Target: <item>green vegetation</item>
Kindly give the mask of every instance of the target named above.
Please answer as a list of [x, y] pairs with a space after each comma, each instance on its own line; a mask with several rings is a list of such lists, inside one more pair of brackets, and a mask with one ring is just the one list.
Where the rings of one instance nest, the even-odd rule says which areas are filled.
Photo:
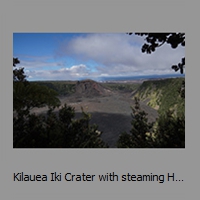
[[122, 92], [131, 92], [129, 93], [136, 91], [137, 89], [140, 85], [140, 83], [103, 83], [104, 86], [109, 89]]
[[182, 117], [175, 116], [169, 111], [159, 117], [156, 122], [149, 123], [147, 119], [147, 115], [140, 107], [139, 100], [135, 97], [135, 107], [131, 109], [133, 110], [132, 119], [132, 129], [130, 130], [130, 134], [125, 132], [121, 134], [117, 143], [117, 148], [185, 148], [185, 115], [180, 116]]
[[14, 148], [104, 148], [108, 147], [102, 140], [100, 137], [101, 133], [98, 129], [98, 125], [89, 125], [90, 117], [88, 114], [83, 111], [83, 117], [79, 119], [74, 119], [75, 113], [74, 108], [65, 104], [59, 111], [58, 115], [55, 114], [51, 108], [47, 113], [46, 116], [42, 115], [29, 114], [25, 118], [21, 116], [17, 117], [18, 118], [14, 117], [13, 124], [13, 144]]
[[[176, 49], [177, 47], [182, 46], [184, 49], [185, 47], [185, 33], [175, 32], [171, 33], [135, 33], [137, 35], [143, 37], [143, 36], [145, 37], [144, 41], [145, 41], [141, 49], [142, 53], [146, 53], [149, 54], [153, 53], [157, 49], [165, 44], [170, 45], [172, 49]], [[182, 74], [184, 73], [185, 65], [185, 57], [183, 57], [179, 63], [171, 66], [172, 69], [177, 72], [178, 70]], [[180, 92], [182, 97], [185, 98], [185, 79], [182, 83], [181, 90]], [[127, 34], [132, 35], [133, 33], [129, 33]]]
[[30, 83], [37, 83], [39, 85], [47, 86], [47, 87], [56, 91], [59, 95], [60, 96], [66, 96], [74, 93], [75, 91], [75, 86], [76, 82], [74, 81], [37, 81], [33, 82]]
[[40, 107], [47, 106], [52, 109], [59, 106], [60, 105], [60, 101], [57, 97], [58, 94], [53, 90], [45, 86], [41, 86], [35, 83], [31, 84], [26, 79], [26, 75], [24, 74], [24, 70], [23, 68], [19, 69], [15, 69], [17, 63], [18, 65], [20, 62], [17, 58], [13, 58], [13, 68], [14, 66], [13, 73], [13, 109], [15, 116], [25, 116], [29, 115], [31, 109], [35, 107]]
[[183, 83], [185, 79], [183, 78], [173, 78], [169, 79], [148, 81], [143, 82], [143, 83], [138, 90], [135, 96], [139, 98], [142, 101], [148, 102], [146, 103], [153, 108], [158, 110], [159, 114], [163, 114], [167, 111], [170, 110], [174, 110], [173, 114], [177, 115], [178, 116], [182, 115], [185, 111], [185, 100], [181, 94], [181, 88]]
[[[98, 126], [89, 124], [90, 119], [90, 115], [86, 113], [82, 110], [82, 118], [78, 119], [74, 119], [75, 113], [74, 108], [65, 104], [59, 111], [57, 115], [53, 112], [55, 108], [59, 106], [60, 102], [57, 97], [58, 93], [54, 90], [44, 85], [33, 83], [28, 82], [26, 79], [23, 68], [21, 69], [14, 69], [13, 72], [13, 147], [16, 148], [103, 148], [108, 147], [102, 140], [100, 136], [102, 131], [97, 130]], [[35, 107], [42, 107], [47, 105], [49, 108], [48, 112], [44, 115], [40, 115], [30, 114], [30, 110]], [[19, 62], [18, 58], [13, 58], [13, 67], [15, 67]], [[57, 86], [61, 86], [58, 83]]]
[[[97, 125], [90, 125], [90, 115], [82, 110], [82, 117], [79, 119], [74, 119], [75, 111], [73, 107], [65, 105], [59, 110], [57, 115], [53, 112], [55, 108], [59, 106], [60, 102], [57, 96], [64, 96], [69, 95], [75, 92], [75, 82], [58, 82], [54, 81], [38, 82], [28, 82], [23, 68], [19, 69], [14, 69], [19, 62], [18, 58], [13, 58], [13, 148], [102, 148], [109, 147], [101, 140], [101, 131], [99, 131]], [[180, 78], [171, 79], [152, 81], [145, 81], [141, 86], [137, 84], [109, 83], [104, 85], [111, 89], [122, 92], [136, 93], [135, 98], [135, 105], [132, 109], [132, 127], [129, 133], [123, 132], [120, 136], [116, 146], [119, 148], [185, 148], [185, 79]], [[149, 54], [153, 52], [158, 48], [164, 44], [170, 44], [172, 48], [176, 48], [180, 45], [185, 47], [185, 33], [136, 33], [136, 35], [145, 36], [146, 43], [142, 46], [142, 52]], [[159, 114], [159, 118], [153, 123], [148, 122], [147, 114], [140, 107], [139, 99], [145, 102], [150, 106], [158, 110]], [[35, 107], [42, 107], [47, 105], [49, 109], [46, 115], [40, 115], [30, 114], [30, 110]], [[185, 56], [178, 65], [173, 65], [171, 68], [183, 74], [185, 66]]]
[[41, 86], [37, 84], [31, 84], [28, 82], [22, 82], [18, 81], [20, 82], [14, 82], [13, 85], [13, 103], [14, 111], [16, 111], [18, 113], [22, 112], [22, 111], [27, 113], [28, 115], [29, 113], [29, 112], [32, 108], [37, 107], [49, 106], [49, 108], [54, 108], [59, 106], [60, 104], [60, 100], [56, 97], [57, 95], [57, 93], [53, 90], [45, 86]]
[[[131, 110], [133, 111], [132, 128], [129, 134], [125, 132], [121, 134], [118, 141], [117, 146], [121, 148], [181, 148], [185, 148], [185, 79], [167, 79], [169, 80], [152, 81], [148, 81], [144, 82], [138, 90], [135, 97], [136, 102], [135, 107]], [[185, 33], [134, 33], [140, 36], [145, 36], [145, 42], [141, 49], [143, 53], [151, 54], [153, 52], [158, 48], [164, 44], [169, 44], [174, 50], [180, 45], [185, 47]], [[149, 103], [147, 104], [158, 110], [159, 114], [159, 118], [152, 124], [148, 123], [146, 116], [148, 114], [141, 110], [138, 98]], [[173, 65], [172, 68], [176, 71], [180, 71], [181, 74], [183, 74], [185, 66], [185, 56], [177, 65]], [[132, 32], [127, 34], [132, 35]]]
[[148, 123], [147, 114], [148, 113], [146, 113], [140, 109], [140, 105], [138, 100], [139, 99], [135, 98], [135, 107], [132, 107], [132, 113], [133, 111], [132, 117], [133, 119], [131, 123], [132, 124], [132, 128], [130, 131], [131, 134], [126, 134], [128, 133], [124, 132], [121, 134], [117, 143], [117, 147], [120, 148], [148, 148], [153, 147], [152, 142], [152, 138], [147, 135], [149, 133], [150, 133], [153, 126], [153, 123]]

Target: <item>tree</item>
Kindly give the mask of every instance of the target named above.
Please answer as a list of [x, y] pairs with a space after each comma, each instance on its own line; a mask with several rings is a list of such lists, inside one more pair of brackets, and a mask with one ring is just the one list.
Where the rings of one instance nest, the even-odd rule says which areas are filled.
[[[90, 126], [90, 115], [86, 113], [82, 110], [83, 117], [79, 119], [75, 119], [75, 111], [73, 107], [65, 105], [59, 110], [57, 115], [54, 111], [55, 107], [60, 105], [60, 101], [57, 97], [57, 93], [53, 90], [45, 86], [42, 86], [35, 83], [31, 83], [26, 80], [26, 76], [24, 73], [24, 68], [19, 69], [13, 69], [13, 109], [14, 113], [13, 120], [13, 147], [16, 148], [104, 148], [108, 147], [101, 138], [101, 133], [103, 133], [98, 130], [98, 126], [94, 124]], [[49, 109], [46, 114], [42, 115], [31, 114], [30, 110], [35, 107], [42, 107], [47, 105]], [[20, 63], [18, 58], [13, 58], [13, 67]]]
[[[156, 50], [156, 49], [165, 44], [169, 44], [174, 49], [178, 47], [180, 45], [184, 47], [185, 47], [185, 33], [135, 33], [137, 35], [141, 36], [145, 36], [146, 43], [142, 46], [141, 51], [144, 53], [150, 54]], [[185, 57], [181, 59], [181, 62], [176, 65], [173, 65], [172, 68], [173, 69], [176, 71], [180, 70], [180, 73], [183, 74], [185, 66]], [[127, 34], [132, 35], [133, 33], [129, 33]]]
[[57, 97], [58, 93], [51, 89], [50, 89], [45, 86], [43, 86], [27, 81], [26, 76], [24, 72], [24, 68], [15, 69], [16, 65], [20, 63], [20, 62], [17, 58], [13, 58], [13, 68], [14, 66], [13, 73], [13, 110], [17, 113], [15, 114], [25, 115], [29, 114], [30, 110], [35, 107], [42, 107], [46, 106], [54, 108], [60, 106], [60, 101]]
[[[26, 81], [26, 75], [24, 73], [24, 68], [19, 68], [21, 69], [14, 69], [13, 72], [13, 81], [19, 81], [23, 82]], [[17, 64], [20, 64], [20, 62], [18, 58], [13, 58], [13, 67], [16, 67]]]
[[73, 107], [65, 105], [58, 111], [58, 115], [51, 109], [44, 115], [40, 115], [30, 114], [25, 118], [27, 119], [17, 118], [14, 119], [14, 127], [13, 129], [14, 133], [13, 144], [14, 148], [106, 148], [108, 147], [101, 138], [101, 133], [102, 132], [98, 131], [98, 126], [94, 124], [92, 125], [89, 124], [90, 118], [89, 114], [82, 112], [83, 116], [79, 119], [74, 119], [75, 111]]
[[[174, 116], [170, 110], [160, 116], [154, 124], [148, 124], [146, 116], [148, 114], [140, 110], [139, 102], [136, 98], [135, 109], [132, 109], [133, 115], [131, 134], [123, 133], [120, 136], [117, 145], [120, 148], [148, 147], [157, 148], [185, 148], [185, 116], [184, 112], [181, 116]], [[134, 33], [137, 35], [141, 36], [145, 36], [146, 43], [142, 46], [142, 52], [145, 53], [150, 54], [158, 48], [166, 43], [167, 44], [171, 45], [172, 48], [176, 48], [180, 45], [185, 47], [185, 33]], [[172, 68], [176, 71], [180, 71], [181, 75], [184, 73], [185, 63], [185, 57], [181, 59], [181, 62], [176, 65], [173, 65]], [[182, 98], [185, 99], [185, 81], [183, 81], [182, 86], [179, 92]], [[132, 35], [133, 33], [129, 33], [127, 34]]]
[[157, 121], [157, 127], [155, 131], [155, 138], [156, 136], [155, 145], [153, 145], [157, 148], [185, 148], [185, 117], [184, 115], [180, 116], [173, 116], [173, 112], [171, 111], [169, 111], [159, 117]]
[[152, 129], [154, 123], [150, 123], [148, 122], [147, 113], [145, 112], [140, 108], [139, 99], [135, 97], [135, 105], [136, 106], [132, 107], [132, 120], [131, 125], [132, 123], [132, 128], [130, 131], [131, 134], [128, 134], [125, 132], [121, 134], [117, 143], [117, 147], [120, 148], [149, 148], [153, 147]]
[[184, 114], [181, 116], [173, 116], [173, 111], [168, 111], [164, 114], [160, 115], [158, 119], [153, 123], [148, 123], [147, 117], [147, 113], [141, 110], [139, 102], [137, 98], [135, 98], [136, 102], [135, 103], [135, 108], [132, 108], [133, 113], [132, 116], [132, 128], [129, 135], [124, 131], [119, 137], [117, 144], [117, 148], [185, 148], [185, 118]]
[[[165, 44], [169, 44], [173, 49], [175, 49], [180, 45], [183, 47], [185, 47], [185, 33], [135, 33], [135, 35], [141, 36], [145, 36], [145, 39], [146, 43], [144, 43], [141, 49], [142, 52], [145, 53], [150, 54], [156, 50], [158, 48]], [[184, 72], [185, 64], [185, 58], [184, 56], [178, 64], [176, 64], [172, 65], [171, 68], [176, 71], [179, 71], [179, 69], [181, 74], [185, 73]], [[185, 81], [182, 82], [182, 87], [180, 91], [181, 96], [184, 98], [185, 98]], [[130, 32], [129, 35], [130, 35], [134, 34]]]

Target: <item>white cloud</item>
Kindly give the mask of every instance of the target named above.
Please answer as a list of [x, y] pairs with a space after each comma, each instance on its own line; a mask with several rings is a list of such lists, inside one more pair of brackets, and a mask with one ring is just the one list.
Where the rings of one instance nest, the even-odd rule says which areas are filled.
[[135, 54], [139, 54], [140, 52], [139, 47], [137, 47], [138, 51], [135, 51], [134, 47], [129, 43], [133, 43], [132, 38], [129, 36], [125, 34], [88, 34], [84, 37], [82, 37], [76, 38], [68, 42], [63, 44], [58, 51], [60, 55], [67, 56], [73, 56], [77, 59], [79, 59], [85, 61], [89, 60], [93, 60], [104, 65], [113, 65], [123, 63], [129, 64], [133, 64], [135, 60], [133, 56]]
[[85, 36], [75, 38], [68, 42], [64, 42], [57, 52], [59, 55], [66, 56], [71, 56], [80, 61], [81, 62], [86, 62], [89, 60], [93, 60], [100, 64], [96, 68], [100, 75], [106, 73], [110, 75], [131, 75], [139, 73], [164, 73], [164, 70], [174, 72], [171, 68], [172, 64], [177, 64], [181, 58], [185, 56], [184, 48], [178, 48], [174, 50], [169, 45], [165, 45], [156, 50], [155, 52], [149, 55], [141, 52], [141, 48], [144, 42], [144, 38], [138, 36], [132, 35], [130, 36], [124, 33], [122, 34], [88, 34]]
[[65, 72], [69, 74], [71, 75], [69, 76], [78, 76], [76, 77], [81, 76], [85, 76], [89, 75], [89, 69], [85, 66], [87, 65], [81, 64], [79, 65], [73, 65], [72, 67], [68, 68], [62, 68], [57, 71], [57, 72], [61, 72], [61, 73]]
[[29, 69], [37, 70], [41, 70], [43, 68], [48, 67], [49, 69], [52, 68], [59, 68], [64, 66], [66, 64], [61, 61], [51, 61], [54, 60], [53, 57], [54, 56], [35, 56], [21, 55], [17, 55], [19, 56], [15, 56], [20, 58], [20, 64], [17, 65], [18, 69], [19, 67], [23, 67], [28, 70]]
[[[24, 66], [27, 74], [30, 78], [40, 80], [44, 79], [49, 80], [55, 79], [60, 80], [87, 78], [96, 78], [104, 76], [130, 76], [154, 74], [169, 74], [174, 72], [171, 68], [172, 65], [180, 62], [181, 58], [185, 56], [185, 48], [172, 49], [169, 45], [164, 45], [151, 54], [145, 54], [141, 52], [141, 48], [145, 41], [143, 37], [132, 35], [130, 36], [124, 33], [114, 34], [108, 34], [83, 34], [79, 37], [75, 37], [70, 40], [69, 39], [63, 42], [56, 51], [55, 55], [47, 56], [24, 56], [26, 55], [19, 56], [21, 62], [19, 66]], [[76, 64], [72, 63], [76, 60]], [[92, 65], [88, 64], [92, 61]]]
[[[82, 64], [78, 65], [75, 65], [69, 68], [61, 68], [57, 70], [29, 70], [27, 75], [30, 77], [34, 77], [34, 79], [41, 80], [43, 79], [48, 80], [66, 80], [71, 79], [76, 80], [82, 77], [89, 76], [89, 70], [86, 65]], [[43, 78], [44, 77], [46, 78]]]

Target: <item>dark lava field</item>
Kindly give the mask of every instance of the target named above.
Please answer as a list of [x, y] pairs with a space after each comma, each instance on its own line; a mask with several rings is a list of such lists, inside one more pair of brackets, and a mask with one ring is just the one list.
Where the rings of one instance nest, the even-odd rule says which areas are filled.
[[[98, 124], [98, 130], [103, 132], [101, 136], [104, 141], [108, 144], [110, 148], [116, 148], [116, 143], [120, 134], [125, 131], [129, 133], [131, 129], [131, 119], [132, 121], [131, 112], [132, 114], [131, 106], [134, 106], [134, 102], [133, 97], [130, 93], [125, 92], [121, 92], [105, 88], [100, 84], [90, 81], [84, 81], [86, 82], [78, 83], [76, 90], [77, 92], [68, 96], [60, 97], [61, 106], [65, 104], [69, 105], [75, 108], [76, 116], [74, 117], [78, 118], [81, 117], [81, 107], [87, 113], [91, 113], [91, 119], [90, 124]], [[143, 102], [140, 102], [141, 107], [144, 111], [148, 113], [148, 118], [150, 122], [155, 120], [158, 116], [157, 111], [152, 108], [148, 106]], [[45, 107], [43, 108], [36, 108], [32, 111], [39, 114], [45, 113], [49, 108]], [[55, 112], [58, 112], [58, 109], [55, 109]]]

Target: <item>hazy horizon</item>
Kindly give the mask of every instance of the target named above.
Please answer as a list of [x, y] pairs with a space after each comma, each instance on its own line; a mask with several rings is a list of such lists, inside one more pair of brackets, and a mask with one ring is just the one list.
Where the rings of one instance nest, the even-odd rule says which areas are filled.
[[72, 80], [87, 79], [100, 80], [106, 77], [119, 77], [152, 75], [156, 74], [158, 75], [175, 74], [180, 73], [174, 71], [171, 66], [179, 63], [182, 57], [185, 57], [185, 48], [181, 47], [181, 46], [176, 49], [172, 49], [169, 45], [165, 44], [153, 53], [151, 54], [146, 54], [141, 52], [141, 48], [144, 43], [144, 38], [136, 35], [129, 35], [125, 33], [13, 33], [13, 57], [17, 57], [21, 62], [16, 67], [23, 67], [29, 81], [48, 80]]
[[180, 74], [178, 71], [176, 74], [172, 74], [156, 75], [152, 75], [130, 76], [120, 76], [116, 77], [116, 76], [101, 77], [101, 79], [97, 79], [87, 78], [78, 79], [74, 80], [76, 79], [70, 80], [71, 79], [49, 80], [51, 79], [47, 80], [30, 80], [30, 82], [33, 81], [33, 82], [42, 81], [40, 82], [45, 81], [43, 82], [48, 81], [77, 81], [88, 80], [92, 80], [98, 82], [115, 81], [131, 81], [138, 80], [153, 79], [157, 79], [174, 78], [179, 78], [184, 77], [185, 79], [185, 74]]

